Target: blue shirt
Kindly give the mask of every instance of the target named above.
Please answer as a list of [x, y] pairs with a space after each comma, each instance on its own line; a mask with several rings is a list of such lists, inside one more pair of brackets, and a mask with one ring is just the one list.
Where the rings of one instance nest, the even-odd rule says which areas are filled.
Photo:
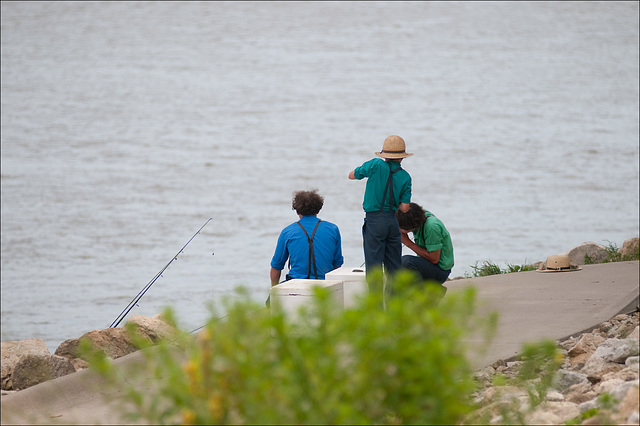
[[[270, 266], [279, 271], [283, 270], [286, 262], [290, 259], [291, 268], [288, 274], [293, 279], [306, 279], [309, 272], [309, 245], [307, 237], [297, 223], [293, 223], [283, 229], [278, 239], [275, 252]], [[343, 258], [341, 248], [341, 236], [338, 228], [335, 224], [323, 220], [319, 225], [313, 238], [313, 243], [318, 279], [325, 279], [325, 274], [343, 265]], [[313, 215], [302, 216], [300, 221], [310, 238], [319, 219]], [[311, 263], [310, 278], [315, 279], [313, 263]]]
[[[359, 180], [368, 177], [364, 195], [363, 208], [365, 212], [379, 212], [390, 171], [400, 167], [400, 163], [395, 161], [386, 161], [379, 158], [375, 158], [364, 163], [359, 167], [354, 170], [354, 177]], [[390, 195], [388, 189], [384, 202], [384, 211], [393, 211], [397, 210], [399, 203], [410, 203], [411, 199], [411, 178], [409, 174], [406, 170], [402, 169], [393, 174], [393, 205], [389, 203]]]

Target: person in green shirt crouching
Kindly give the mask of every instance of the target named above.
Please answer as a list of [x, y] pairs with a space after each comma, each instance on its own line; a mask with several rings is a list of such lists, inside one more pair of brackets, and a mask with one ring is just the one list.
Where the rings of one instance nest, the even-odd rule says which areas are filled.
[[[411, 202], [407, 211], [396, 210], [396, 215], [401, 232], [401, 239], [403, 244], [418, 255], [403, 255], [401, 267], [418, 272], [423, 281], [430, 281], [442, 285], [448, 278], [454, 265], [453, 247], [450, 235], [443, 223], [433, 214], [416, 203]], [[409, 232], [413, 233], [414, 241], [409, 238]], [[446, 287], [442, 286], [443, 291], [442, 296], [446, 291]]]

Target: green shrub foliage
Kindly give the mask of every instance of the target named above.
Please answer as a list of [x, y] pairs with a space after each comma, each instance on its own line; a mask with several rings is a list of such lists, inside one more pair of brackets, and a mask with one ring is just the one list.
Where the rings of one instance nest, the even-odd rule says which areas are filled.
[[[128, 390], [135, 417], [154, 423], [217, 424], [459, 424], [474, 407], [470, 397], [475, 387], [463, 338], [480, 329], [489, 332], [495, 321], [479, 319], [475, 312], [475, 291], [470, 287], [447, 296], [438, 302], [441, 292], [436, 286], [417, 285], [410, 274], [399, 273], [391, 285], [397, 290], [381, 310], [381, 292], [364, 297], [355, 308], [340, 310], [333, 309], [329, 293], [318, 287], [312, 302], [293, 319], [280, 313], [272, 306], [271, 311], [256, 304], [245, 294], [225, 302], [227, 316], [221, 320], [212, 319], [196, 336], [185, 333], [175, 340], [145, 350], [146, 368], [154, 370], [157, 380], [151, 385], [132, 385]], [[97, 356], [93, 362], [107, 378], [119, 374], [112, 364]], [[382, 274], [377, 274], [377, 282], [382, 283]]]

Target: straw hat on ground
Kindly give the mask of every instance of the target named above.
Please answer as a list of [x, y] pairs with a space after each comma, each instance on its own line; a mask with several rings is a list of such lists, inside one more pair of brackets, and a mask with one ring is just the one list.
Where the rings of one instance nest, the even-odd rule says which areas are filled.
[[387, 159], [398, 159], [408, 157], [413, 155], [413, 153], [406, 153], [405, 141], [400, 137], [396, 135], [391, 135], [386, 138], [383, 144], [382, 152], [375, 152], [375, 155]]
[[582, 269], [577, 265], [571, 264], [568, 255], [553, 255], [548, 257], [545, 264], [541, 268], [536, 271], [540, 272], [562, 272], [577, 271]]

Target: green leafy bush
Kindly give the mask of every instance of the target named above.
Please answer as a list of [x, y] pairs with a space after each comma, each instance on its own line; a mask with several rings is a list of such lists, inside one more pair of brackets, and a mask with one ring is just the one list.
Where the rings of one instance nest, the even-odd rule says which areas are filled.
[[[225, 302], [227, 317], [223, 320], [211, 320], [197, 336], [185, 333], [175, 340], [144, 350], [146, 365], [157, 377], [152, 386], [132, 386], [127, 390], [134, 420], [139, 419], [154, 423], [221, 424], [459, 424], [473, 407], [471, 395], [475, 387], [463, 338], [477, 331], [491, 332], [496, 320], [494, 315], [482, 320], [475, 313], [475, 290], [470, 287], [447, 296], [438, 302], [441, 296], [440, 289], [416, 285], [413, 275], [400, 273], [392, 283], [397, 293], [386, 301], [386, 310], [381, 309], [381, 291], [363, 298], [355, 309], [333, 310], [329, 293], [318, 287], [313, 302], [293, 321], [272, 308], [272, 312], [257, 305], [247, 297]], [[108, 361], [96, 353], [91, 365], [112, 381], [120, 372]], [[378, 273], [377, 282], [382, 284], [382, 275]]]

